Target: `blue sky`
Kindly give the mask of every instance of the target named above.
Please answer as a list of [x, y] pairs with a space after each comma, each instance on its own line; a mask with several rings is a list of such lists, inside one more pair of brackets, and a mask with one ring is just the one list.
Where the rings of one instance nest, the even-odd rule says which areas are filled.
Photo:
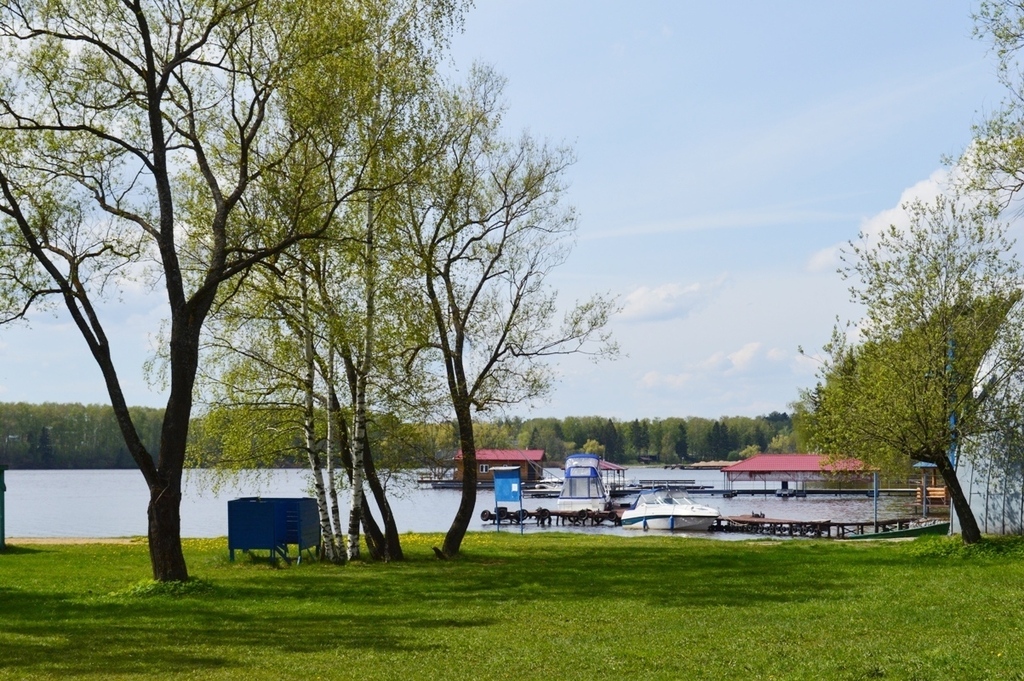
[[[594, 414], [627, 419], [638, 417], [752, 415], [783, 409], [816, 377], [814, 359], [797, 355], [800, 345], [812, 355], [827, 340], [836, 317], [856, 317], [835, 267], [835, 249], [864, 229], [891, 220], [902, 200], [931, 189], [944, 170], [942, 156], [958, 153], [970, 141], [971, 125], [998, 106], [1003, 94], [987, 44], [973, 38], [969, 3], [942, 0], [844, 3], [543, 0], [478, 1], [452, 45], [453, 70], [465, 73], [474, 61], [485, 62], [507, 77], [508, 131], [528, 130], [538, 138], [574, 145], [579, 159], [569, 172], [569, 200], [579, 211], [578, 243], [569, 261], [551, 279], [567, 301], [601, 291], [619, 296], [624, 308], [612, 325], [625, 357], [599, 365], [577, 358], [558, 363], [560, 380], [549, 401], [518, 413], [557, 416]], [[61, 319], [42, 315], [27, 329], [0, 329], [0, 400], [108, 402], [100, 377], [75, 330]], [[126, 291], [111, 328], [129, 403], [161, 406], [163, 394], [147, 386], [140, 371], [160, 322], [161, 309], [138, 292]]]

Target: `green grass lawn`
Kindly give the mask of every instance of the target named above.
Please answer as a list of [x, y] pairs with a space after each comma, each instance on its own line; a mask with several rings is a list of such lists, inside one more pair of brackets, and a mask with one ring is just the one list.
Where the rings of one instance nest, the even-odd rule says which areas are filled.
[[405, 535], [406, 563], [333, 566], [314, 563], [276, 567], [247, 557], [229, 563], [225, 540], [188, 540], [185, 554], [198, 583], [181, 595], [162, 594], [149, 583], [146, 545], [14, 545], [0, 555], [0, 679], [192, 677], [206, 679], [587, 679], [1024, 679], [1024, 542], [991, 540], [969, 551], [945, 538], [896, 543], [819, 541], [719, 541], [666, 536], [591, 536], [551, 532], [523, 536], [509, 532], [468, 534], [461, 558], [436, 561], [429, 546], [441, 544], [440, 535]]

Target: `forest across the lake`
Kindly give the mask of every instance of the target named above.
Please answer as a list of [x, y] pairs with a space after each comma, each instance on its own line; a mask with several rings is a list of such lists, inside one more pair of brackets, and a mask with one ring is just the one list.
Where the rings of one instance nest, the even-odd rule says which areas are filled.
[[[599, 416], [552, 418], [508, 418], [478, 422], [474, 428], [478, 449], [544, 449], [550, 462], [556, 463], [574, 451], [591, 451], [615, 463], [678, 463], [717, 460], [735, 460], [760, 452], [789, 452], [799, 450], [792, 417], [783, 411], [755, 417], [727, 416], [714, 419], [693, 416], [623, 420]], [[110, 405], [0, 403], [0, 463], [14, 469], [134, 468]], [[454, 424], [404, 425], [405, 436], [399, 441], [408, 443], [407, 457], [393, 451], [390, 458], [400, 461], [404, 458], [410, 467], [420, 466], [424, 447], [415, 435], [418, 430], [430, 431], [428, 440], [434, 444], [432, 455], [454, 454], [458, 443]], [[163, 409], [136, 406], [131, 413], [149, 451], [155, 456], [158, 452]], [[276, 463], [302, 465], [306, 462], [296, 447], [280, 453]], [[205, 452], [196, 459], [206, 462], [216, 461], [216, 452]], [[203, 433], [202, 416], [193, 418], [194, 432]], [[193, 447], [204, 448], [203, 440], [195, 439]]]

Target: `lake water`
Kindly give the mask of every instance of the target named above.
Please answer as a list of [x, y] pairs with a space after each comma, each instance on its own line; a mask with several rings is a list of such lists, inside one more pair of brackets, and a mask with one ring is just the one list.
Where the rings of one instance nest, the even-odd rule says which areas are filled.
[[[6, 537], [117, 537], [146, 535], [148, 492], [140, 472], [133, 470], [82, 470], [42, 471], [8, 470], [6, 475]], [[217, 486], [212, 472], [203, 470], [187, 471], [181, 513], [183, 537], [218, 537], [227, 535], [227, 500], [251, 496], [280, 497], [309, 496], [309, 474], [303, 470], [268, 470]], [[873, 500], [863, 496], [814, 496], [784, 499], [769, 495], [742, 495], [732, 498], [694, 494], [696, 500], [717, 508], [723, 516], [762, 513], [769, 517], [801, 520], [870, 521], [874, 516]], [[390, 482], [389, 495], [400, 532], [445, 532], [449, 527], [459, 504], [460, 491], [419, 487], [411, 480]], [[726, 487], [721, 471], [671, 470], [647, 467], [626, 469], [627, 480], [656, 479], [686, 480], [720, 489]], [[879, 497], [879, 519], [913, 516], [912, 497]], [[525, 531], [564, 531], [621, 534], [637, 534], [623, 528], [558, 526], [539, 528], [528, 522]], [[494, 525], [479, 520], [481, 510], [494, 508], [493, 491], [480, 490], [470, 531], [494, 529]], [[524, 507], [530, 510], [540, 507], [555, 508], [556, 499], [524, 499]], [[713, 533], [707, 536], [733, 540], [744, 535]], [[762, 489], [764, 484], [747, 484], [746, 489]]]

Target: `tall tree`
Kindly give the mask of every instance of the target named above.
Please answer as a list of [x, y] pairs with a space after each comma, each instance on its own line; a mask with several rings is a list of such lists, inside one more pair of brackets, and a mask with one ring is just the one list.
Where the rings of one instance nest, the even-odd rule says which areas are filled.
[[[303, 0], [269, 3], [262, 0], [147, 0], [80, 0], [71, 4], [14, 0], [0, 7], [0, 54], [7, 67], [0, 89], [0, 212], [3, 216], [2, 261], [8, 318], [23, 316], [52, 296], [62, 300], [100, 369], [126, 446], [149, 487], [149, 549], [154, 579], [165, 581], [189, 578], [180, 543], [181, 480], [199, 356], [200, 334], [222, 284], [314, 233], [284, 229], [272, 233], [233, 218], [251, 183], [286, 159], [292, 148], [273, 114], [277, 93], [296, 66], [344, 48], [345, 35], [323, 29], [335, 20]], [[162, 283], [168, 317], [166, 346], [168, 393], [157, 460], [150, 456], [126, 403], [103, 321], [105, 297], [117, 288], [118, 278], [140, 273]]]
[[[263, 271], [251, 275], [245, 289], [233, 293], [222, 310], [224, 322], [216, 339], [220, 369], [262, 363], [262, 371], [222, 371], [209, 382], [213, 387], [230, 375], [243, 381], [216, 396], [222, 404], [252, 400], [291, 409], [299, 384], [303, 398], [305, 442], [320, 506], [325, 539], [341, 535], [331, 451], [341, 453], [351, 493], [346, 536], [337, 553], [359, 558], [360, 526], [366, 527], [368, 545], [374, 557], [401, 559], [399, 536], [371, 451], [371, 418], [405, 410], [424, 396], [405, 374], [399, 390], [392, 376], [411, 335], [423, 335], [413, 326], [423, 318], [405, 290], [411, 286], [394, 233], [395, 205], [393, 191], [432, 158], [417, 148], [412, 134], [423, 102], [432, 92], [437, 51], [458, 19], [459, 2], [392, 0], [357, 5], [361, 40], [350, 51], [326, 56], [313, 69], [301, 71], [287, 97], [290, 128], [304, 130], [313, 169], [322, 164], [328, 171], [312, 175], [299, 168], [280, 174], [280, 182], [261, 185], [262, 191], [246, 204], [253, 220], [284, 224], [326, 221], [330, 226], [317, 241], [299, 244]], [[381, 536], [367, 508], [364, 478], [384, 518], [385, 530]], [[326, 416], [327, 441], [315, 437], [315, 411]], [[282, 378], [265, 382], [282, 388], [274, 392], [259, 382], [268, 373]], [[292, 356], [265, 352], [269, 348], [290, 347]], [[302, 356], [303, 371], [297, 372], [289, 365]], [[261, 332], [241, 332], [256, 324]], [[274, 311], [270, 321], [262, 310]], [[312, 182], [297, 181], [311, 175]]]
[[621, 436], [614, 422], [610, 419], [606, 419], [603, 426], [601, 434], [598, 440], [605, 448], [608, 459], [613, 462], [622, 463], [624, 454]]
[[957, 161], [954, 177], [968, 189], [989, 192], [998, 203], [1006, 205], [1024, 189], [1024, 147], [1021, 143], [1024, 126], [1024, 73], [1019, 62], [1019, 54], [1024, 44], [1024, 0], [981, 0], [975, 15], [975, 35], [992, 43], [997, 63], [997, 74], [1006, 91], [1004, 101], [974, 127], [973, 141]]
[[995, 402], [1012, 392], [1022, 401], [1018, 377], [1024, 368], [1024, 319], [1021, 308], [1021, 273], [995, 206], [940, 197], [932, 204], [915, 203], [907, 207], [911, 224], [906, 228], [891, 227], [875, 241], [864, 237], [848, 249], [843, 274], [854, 282], [850, 294], [866, 311], [855, 338], [837, 328], [823, 371], [823, 384], [812, 395], [814, 441], [825, 451], [855, 457], [888, 470], [905, 471], [913, 459], [935, 464], [948, 487], [966, 544], [978, 541], [981, 533], [954, 469], [960, 446], [1000, 430], [994, 415]]
[[552, 384], [552, 368], [540, 359], [584, 350], [606, 355], [613, 349], [604, 328], [614, 304], [598, 297], [573, 307], [557, 325], [555, 295], [544, 283], [550, 271], [566, 259], [576, 217], [562, 205], [565, 172], [574, 158], [569, 150], [542, 146], [526, 136], [511, 142], [500, 136], [502, 80], [491, 71], [475, 69], [467, 87], [447, 99], [441, 118], [450, 125], [434, 138], [445, 151], [419, 186], [411, 187], [406, 196], [403, 228], [423, 282], [424, 302], [432, 318], [434, 336], [428, 346], [438, 361], [458, 426], [465, 471], [460, 504], [440, 551], [450, 558], [458, 553], [475, 508], [477, 480], [476, 449], [472, 412], [542, 397]]
[[678, 456], [680, 461], [686, 461], [689, 455], [687, 425], [686, 421], [680, 420], [677, 426], [677, 435], [675, 443], [674, 452]]

